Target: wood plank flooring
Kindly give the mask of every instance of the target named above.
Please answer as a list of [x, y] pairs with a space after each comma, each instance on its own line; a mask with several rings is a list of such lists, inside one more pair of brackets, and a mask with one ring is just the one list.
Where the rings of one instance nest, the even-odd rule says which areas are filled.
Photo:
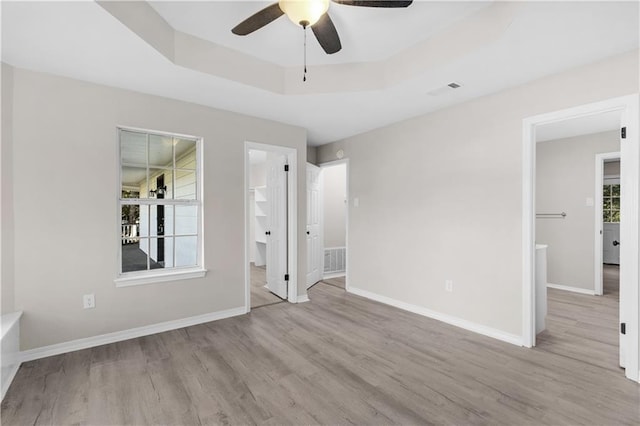
[[345, 289], [345, 278], [346, 277], [342, 276], [340, 277], [330, 278], [326, 278], [322, 280], [322, 283], [328, 284], [342, 289]]
[[284, 300], [275, 295], [265, 288], [266, 280], [266, 266], [257, 267], [252, 262], [250, 265], [250, 278], [251, 288], [250, 303], [251, 309], [276, 303], [284, 302]]
[[[609, 364], [610, 355], [598, 352], [599, 348], [612, 351], [611, 339], [606, 336], [614, 313], [608, 308], [596, 308], [579, 294], [566, 295], [550, 290], [550, 326], [547, 338], [536, 349], [521, 348], [349, 294], [333, 285], [320, 283], [310, 289], [311, 302], [296, 305], [285, 303], [262, 307], [242, 316], [25, 363], [2, 403], [2, 425], [49, 424], [135, 425], [264, 424], [269, 425], [340, 424], [497, 424], [516, 425], [539, 424], [638, 425], [640, 421], [640, 386], [624, 378], [623, 371]], [[559, 332], [570, 338], [586, 339], [590, 356], [576, 356], [578, 340], [563, 343]]]

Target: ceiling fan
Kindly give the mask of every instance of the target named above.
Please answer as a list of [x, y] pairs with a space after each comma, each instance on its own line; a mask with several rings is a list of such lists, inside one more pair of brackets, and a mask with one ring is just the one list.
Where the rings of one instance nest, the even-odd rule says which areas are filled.
[[[305, 29], [310, 26], [321, 47], [328, 54], [332, 54], [341, 50], [341, 42], [336, 29], [328, 13], [330, 0], [280, 0], [279, 1], [259, 11], [242, 22], [231, 30], [236, 35], [247, 35], [259, 29], [286, 14], [293, 23]], [[375, 0], [364, 1], [354, 0], [331, 0], [335, 3], [352, 6], [388, 8], [404, 8], [410, 6], [412, 1], [393, 0], [389, 1]]]

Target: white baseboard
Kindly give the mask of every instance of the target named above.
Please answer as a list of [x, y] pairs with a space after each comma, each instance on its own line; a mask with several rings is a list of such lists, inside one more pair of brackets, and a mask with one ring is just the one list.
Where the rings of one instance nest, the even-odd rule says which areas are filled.
[[24, 362], [84, 349], [90, 348], [102, 345], [131, 339], [177, 329], [208, 322], [232, 317], [245, 314], [246, 310], [244, 306], [236, 308], [205, 314], [136, 328], [80, 339], [32, 349], [21, 352], [21, 362]]
[[306, 295], [296, 297], [298, 298], [296, 303], [300, 303], [309, 302], [310, 300], [308, 296], [308, 294], [304, 294]]
[[463, 319], [438, 312], [419, 306], [400, 301], [384, 296], [357, 288], [349, 287], [348, 292], [388, 305], [440, 321], [474, 332], [519, 346], [523, 346], [522, 338], [521, 336], [508, 333]]
[[341, 272], [337, 272], [333, 273], [323, 274], [322, 279], [329, 279], [333, 278], [344, 277], [346, 274], [345, 270]]
[[589, 295], [596, 295], [595, 291], [594, 290], [586, 289], [570, 286], [561, 285], [557, 284], [547, 283], [547, 287], [550, 288], [566, 291]]

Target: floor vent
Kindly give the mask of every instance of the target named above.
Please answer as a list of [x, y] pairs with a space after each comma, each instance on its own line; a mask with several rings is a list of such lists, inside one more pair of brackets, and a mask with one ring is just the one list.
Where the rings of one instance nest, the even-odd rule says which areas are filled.
[[340, 272], [344, 272], [346, 267], [346, 247], [336, 247], [332, 248], [325, 248], [324, 255], [324, 274], [331, 274]]

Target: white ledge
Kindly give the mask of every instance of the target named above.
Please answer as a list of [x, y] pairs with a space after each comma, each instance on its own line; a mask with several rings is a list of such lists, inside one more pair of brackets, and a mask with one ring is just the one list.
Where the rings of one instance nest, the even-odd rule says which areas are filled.
[[9, 313], [1, 316], [1, 337], [3, 338], [7, 333], [19, 320], [22, 315], [22, 310], [17, 312]]
[[164, 282], [198, 278], [206, 276], [207, 270], [202, 268], [189, 268], [191, 269], [176, 270], [160, 273], [120, 277], [114, 280], [116, 287], [124, 287], [149, 284]]

